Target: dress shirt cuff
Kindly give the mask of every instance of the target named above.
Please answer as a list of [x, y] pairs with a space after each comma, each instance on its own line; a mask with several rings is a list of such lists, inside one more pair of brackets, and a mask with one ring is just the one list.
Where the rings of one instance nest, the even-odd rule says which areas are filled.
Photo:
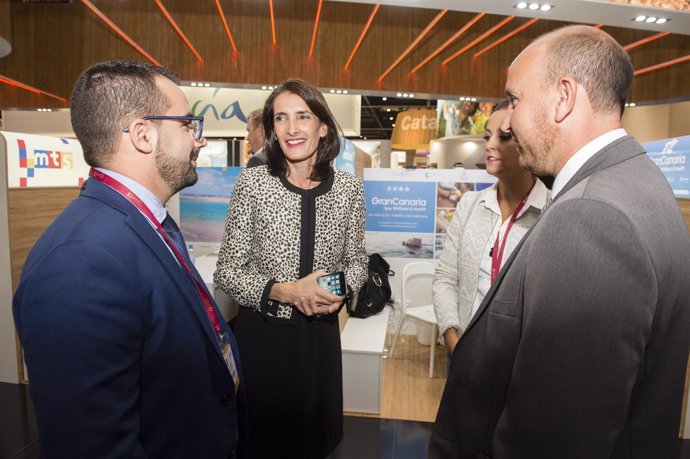
[[274, 302], [268, 299], [273, 285], [277, 283], [275, 280], [271, 279], [267, 283], [265, 287], [261, 296], [259, 308], [261, 314], [265, 317], [269, 311], [272, 315], [275, 315], [276, 311], [270, 311], [271, 306], [275, 304], [277, 308], [278, 302]]

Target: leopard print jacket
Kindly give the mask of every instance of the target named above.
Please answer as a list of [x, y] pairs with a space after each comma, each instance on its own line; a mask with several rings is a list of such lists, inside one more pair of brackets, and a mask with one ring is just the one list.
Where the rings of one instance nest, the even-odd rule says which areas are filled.
[[360, 178], [339, 170], [332, 170], [329, 178], [311, 190], [303, 190], [293, 186], [286, 179], [271, 176], [266, 165], [241, 171], [231, 198], [213, 282], [241, 305], [281, 319], [290, 319], [293, 309], [291, 305], [277, 304], [277, 311], [269, 312], [274, 303], [267, 298], [273, 284], [294, 281], [320, 268], [328, 272], [343, 271], [349, 288], [354, 296], [366, 280], [368, 258], [365, 251], [364, 233], [365, 223], [365, 207], [363, 183]]

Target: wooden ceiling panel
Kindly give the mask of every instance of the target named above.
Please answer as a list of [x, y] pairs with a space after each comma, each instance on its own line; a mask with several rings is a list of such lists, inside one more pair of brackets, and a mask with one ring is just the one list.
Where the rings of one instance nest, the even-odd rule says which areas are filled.
[[[334, 2], [324, 1], [312, 59], [308, 57], [318, 0], [274, 0], [277, 45], [273, 45], [268, 0], [219, 0], [240, 54], [234, 57], [214, 1], [161, 0], [204, 60], [200, 63], [165, 18], [153, 1], [129, 0], [91, 0], [95, 5], [154, 58], [186, 80], [233, 84], [275, 84], [288, 77], [302, 77], [323, 88], [343, 88], [368, 91], [397, 91], [449, 96], [502, 97], [507, 67], [517, 54], [536, 37], [566, 23], [543, 19], [476, 59], [474, 54], [492, 42], [527, 22], [529, 18], [518, 18], [443, 67], [442, 62], [506, 18], [496, 14], [487, 15], [411, 77], [410, 71], [477, 15], [469, 12], [448, 11], [410, 53], [380, 82], [376, 81], [440, 12], [433, 9], [381, 6], [348, 71], [343, 68], [373, 9], [373, 4]], [[13, 49], [9, 55], [0, 59], [0, 74], [68, 99], [74, 82], [84, 68], [104, 59], [146, 59], [82, 3], [26, 3], [13, 0], [10, 4]], [[638, 102], [690, 97], [687, 87], [690, 61], [636, 77], [632, 99]], [[690, 35], [672, 34], [634, 49], [630, 53], [636, 70], [688, 55]], [[0, 107], [60, 107], [59, 101], [0, 84]], [[604, 26], [605, 30], [624, 45], [649, 37], [653, 32]]]

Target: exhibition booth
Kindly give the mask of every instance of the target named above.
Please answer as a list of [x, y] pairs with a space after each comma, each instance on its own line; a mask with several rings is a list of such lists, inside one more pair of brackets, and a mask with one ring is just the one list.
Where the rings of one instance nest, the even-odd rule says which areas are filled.
[[[385, 358], [400, 358], [393, 350], [400, 331], [427, 347], [423, 358], [430, 368], [417, 376], [437, 380], [444, 376], [434, 372], [435, 320], [432, 316], [402, 323], [412, 306], [431, 304], [431, 284], [429, 276], [405, 279], [406, 266], [414, 262], [435, 263], [442, 251], [446, 232], [462, 193], [488, 188], [496, 180], [482, 169], [482, 138], [473, 133], [459, 134], [450, 129], [447, 136], [438, 136], [442, 109], [398, 115], [401, 128], [391, 139], [393, 152], [388, 160], [399, 167], [371, 167], [370, 145], [343, 138], [343, 146], [334, 166], [364, 177], [366, 205], [366, 245], [368, 253], [379, 253], [388, 261], [396, 275], [391, 278], [393, 305], [380, 314], [366, 319], [349, 318], [341, 311], [341, 337], [343, 357], [344, 406], [346, 412], [377, 415], [382, 412]], [[0, 134], [0, 198], [9, 204], [0, 208], [0, 280], [3, 284], [0, 315], [0, 382], [27, 382], [20, 348], [14, 331], [11, 308], [11, 293], [16, 288], [23, 263], [35, 240], [70, 201], [77, 197], [89, 170], [69, 126], [69, 111], [45, 113], [15, 111], [3, 112], [3, 130]], [[168, 204], [194, 254], [196, 265], [228, 322], [236, 315], [238, 306], [213, 284], [213, 275], [229, 200], [242, 166], [232, 165], [228, 138], [245, 136], [247, 112], [263, 103], [267, 91], [199, 88], [184, 88], [194, 112], [205, 116], [205, 132], [210, 138], [208, 147], [202, 151], [198, 161], [199, 182], [175, 196]], [[649, 155], [665, 174], [684, 210], [690, 209], [686, 198], [690, 196], [690, 174], [686, 167], [690, 153], [690, 136], [654, 140], [645, 144]], [[359, 96], [325, 96], [346, 136], [356, 134], [359, 124]], [[690, 413], [686, 409], [683, 437], [690, 438]], [[392, 160], [397, 151], [404, 153], [399, 160]], [[429, 164], [442, 165], [438, 168], [428, 168]], [[415, 151], [411, 160], [405, 155]]]

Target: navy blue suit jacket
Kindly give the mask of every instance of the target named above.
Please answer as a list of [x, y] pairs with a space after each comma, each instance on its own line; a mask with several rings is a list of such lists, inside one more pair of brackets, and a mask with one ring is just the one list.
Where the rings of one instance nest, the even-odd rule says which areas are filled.
[[[87, 188], [74, 200], [38, 240], [27, 259], [13, 303], [15, 322], [24, 350], [37, 423], [41, 456], [52, 458], [213, 458], [246, 457], [246, 415], [243, 385], [236, 391], [219, 349], [218, 342], [195, 287], [151, 225], [135, 207], [115, 191], [97, 180], [89, 180]], [[240, 362], [236, 343], [230, 334], [236, 363]], [[216, 307], [223, 331], [230, 333]]]

